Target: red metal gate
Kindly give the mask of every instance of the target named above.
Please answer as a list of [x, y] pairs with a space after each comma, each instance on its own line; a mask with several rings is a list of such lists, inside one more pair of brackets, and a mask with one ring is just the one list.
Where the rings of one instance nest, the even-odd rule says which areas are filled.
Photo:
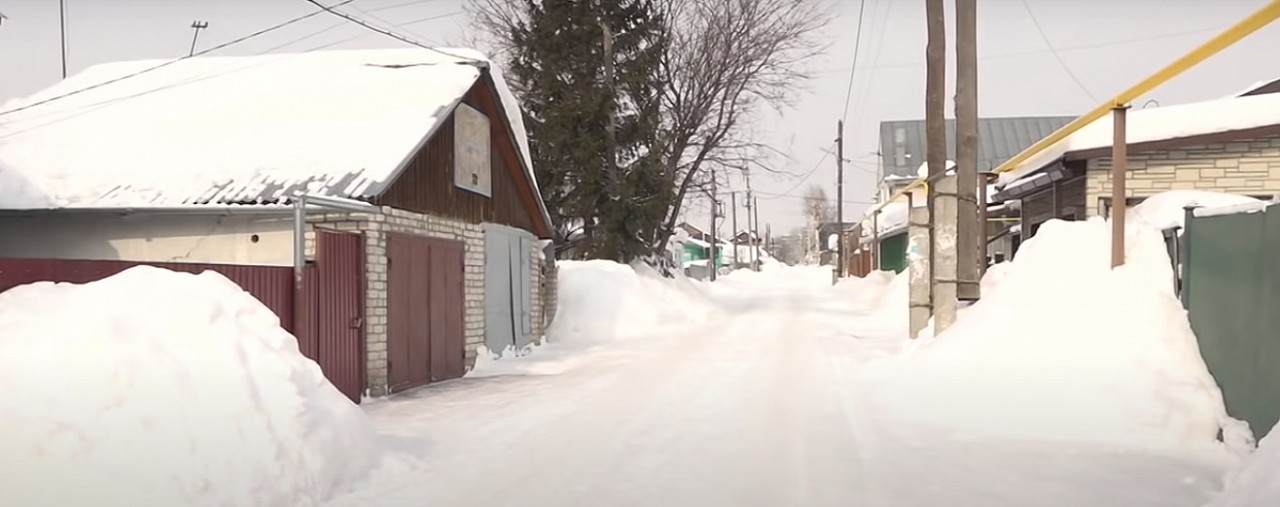
[[358, 403], [365, 386], [365, 345], [363, 319], [363, 285], [364, 259], [363, 236], [359, 234], [318, 230], [316, 262], [304, 288], [305, 313], [312, 320], [314, 332], [306, 333], [308, 342], [314, 344], [314, 353], [310, 355], [320, 366], [329, 380], [343, 393]]
[[464, 339], [463, 244], [458, 242], [404, 235], [388, 235], [388, 376], [391, 392], [397, 392], [437, 381], [460, 377], [464, 372]]
[[[42, 281], [76, 283], [87, 283], [109, 277], [134, 266], [149, 265], [181, 272], [196, 273], [211, 270], [222, 274], [258, 299], [278, 316], [282, 327], [296, 335], [300, 352], [318, 363], [326, 376], [341, 392], [358, 403], [364, 388], [365, 347], [363, 327], [363, 245], [361, 235], [321, 232], [318, 237], [317, 263], [306, 267], [300, 305], [294, 308], [295, 288], [293, 267], [274, 266], [57, 259], [0, 259], [0, 292], [18, 286]], [[293, 317], [299, 309], [298, 321]]]

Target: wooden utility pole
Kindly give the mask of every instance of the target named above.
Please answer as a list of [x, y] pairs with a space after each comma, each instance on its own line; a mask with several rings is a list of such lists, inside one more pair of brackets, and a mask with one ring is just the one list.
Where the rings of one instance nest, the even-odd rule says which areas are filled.
[[[751, 207], [751, 209], [755, 210], [755, 218], [753, 228], [751, 234], [751, 242], [759, 241], [760, 233], [760, 196], [755, 196], [755, 206]], [[760, 247], [754, 243], [752, 248], [751, 246], [751, 255], [755, 256], [755, 261], [753, 261], [756, 271], [760, 270]]]
[[602, 31], [603, 45], [603, 58], [605, 87], [609, 94], [609, 99], [607, 103], [607, 122], [605, 135], [607, 154], [607, 179], [609, 186], [608, 195], [612, 198], [618, 198], [620, 179], [618, 174], [616, 128], [617, 123], [616, 114], [616, 102], [614, 48], [613, 35], [611, 29], [604, 19], [603, 4], [601, 2], [601, 11], [599, 20], [599, 25]]
[[843, 277], [845, 273], [845, 256], [843, 236], [843, 220], [844, 216], [843, 209], [843, 185], [844, 181], [843, 162], [843, 120], [839, 120], [837, 130], [837, 155], [836, 159], [837, 169], [837, 215], [836, 219], [837, 225], [837, 266], [835, 271], [837, 278]]
[[66, 17], [65, 0], [59, 0], [59, 5], [61, 47], [61, 58], [62, 78], [67, 79], [67, 48], [66, 25]]
[[979, 299], [981, 273], [985, 259], [980, 256], [980, 243], [984, 245], [986, 239], [978, 221], [980, 209], [985, 208], [985, 199], [978, 201], [979, 176], [977, 171], [978, 159], [977, 60], [977, 25], [976, 0], [955, 0], [956, 14], [956, 90], [955, 109], [957, 197], [957, 295], [960, 300], [973, 301]]
[[711, 212], [709, 257], [708, 264], [710, 273], [709, 276], [710, 281], [715, 282], [717, 275], [717, 253], [718, 247], [717, 218], [719, 203], [717, 196], [717, 187], [715, 179], [715, 172], [712, 170], [712, 184], [710, 193], [711, 199]]
[[736, 192], [731, 192], [732, 226], [732, 237], [731, 242], [734, 246], [733, 257], [734, 268], [736, 269], [739, 264], [739, 246], [737, 243], [738, 230], [737, 219]]
[[1121, 266], [1125, 263], [1125, 227], [1127, 200], [1126, 195], [1127, 143], [1126, 128], [1127, 105], [1118, 105], [1112, 109], [1114, 128], [1112, 155], [1112, 194], [1110, 210], [1110, 217], [1112, 221], [1112, 237], [1111, 264], [1113, 268]]
[[200, 21], [193, 21], [191, 27], [194, 31], [193, 38], [190, 49], [189, 53], [189, 57], [194, 56], [195, 51], [200, 30], [208, 28], [208, 23]]
[[945, 177], [947, 160], [944, 107], [946, 54], [945, 49], [945, 9], [943, 0], [926, 0], [927, 29], [926, 114], [927, 162], [929, 178], [929, 190], [930, 256], [931, 299], [936, 333], [941, 333], [954, 322], [956, 306], [956, 189], [954, 176]]

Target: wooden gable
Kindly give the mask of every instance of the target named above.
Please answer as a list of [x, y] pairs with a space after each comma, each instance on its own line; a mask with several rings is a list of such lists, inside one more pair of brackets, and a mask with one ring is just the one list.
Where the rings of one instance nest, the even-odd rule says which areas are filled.
[[382, 195], [374, 200], [374, 204], [477, 223], [484, 222], [497, 223], [525, 230], [543, 238], [551, 238], [551, 227], [541, 212], [536, 191], [520, 162], [520, 157], [493, 81], [487, 72], [483, 72], [461, 102], [477, 110], [490, 120], [490, 195], [487, 196], [455, 186], [455, 125], [458, 115], [457, 109], [445, 119], [432, 136], [411, 159], [401, 173]]

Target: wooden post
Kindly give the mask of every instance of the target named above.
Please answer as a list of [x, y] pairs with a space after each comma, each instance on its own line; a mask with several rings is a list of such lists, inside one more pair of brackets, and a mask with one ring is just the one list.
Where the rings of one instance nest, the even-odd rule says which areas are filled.
[[985, 266], [985, 256], [980, 255], [983, 249], [978, 243], [985, 244], [985, 237], [980, 236], [979, 209], [985, 206], [985, 200], [978, 200], [979, 187], [978, 162], [977, 25], [977, 0], [955, 0], [956, 53], [955, 116], [957, 199], [956, 236], [957, 295], [960, 300], [974, 301], [980, 298], [980, 278]]
[[1126, 119], [1128, 106], [1122, 104], [1114, 107], [1112, 111], [1114, 122], [1114, 133], [1112, 155], [1112, 197], [1110, 217], [1112, 221], [1112, 237], [1111, 264], [1113, 268], [1125, 264], [1125, 222], [1127, 203], [1126, 181], [1127, 157]]
[[737, 269], [739, 265], [739, 257], [737, 239], [738, 232], [736, 198], [736, 192], [731, 192], [732, 228], [732, 238], [731, 243], [734, 245], [733, 256], [734, 269]]
[[[838, 121], [837, 144], [837, 155], [836, 159], [837, 165], [837, 236], [843, 238], [843, 186], [844, 182], [843, 163], [843, 120]], [[837, 240], [837, 257], [836, 278], [844, 277], [845, 269], [844, 263], [845, 259], [845, 251], [843, 241]]]

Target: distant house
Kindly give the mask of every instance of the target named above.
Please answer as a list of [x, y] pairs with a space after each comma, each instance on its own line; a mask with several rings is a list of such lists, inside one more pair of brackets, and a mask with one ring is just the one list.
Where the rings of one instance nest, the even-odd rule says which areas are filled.
[[[925, 120], [905, 120], [901, 121], [885, 121], [880, 123], [880, 166], [878, 176], [878, 189], [879, 201], [884, 202], [896, 191], [919, 177], [921, 168], [927, 161], [927, 149]], [[978, 168], [980, 172], [990, 171], [1032, 144], [1073, 120], [1071, 116], [1045, 116], [1038, 117], [982, 118], [978, 120]], [[947, 160], [955, 160], [955, 121], [949, 118], [946, 123]]]
[[542, 246], [553, 232], [533, 175], [519, 107], [496, 70], [479, 54], [466, 50], [407, 49], [185, 59], [159, 68], [156, 61], [97, 65], [7, 108], [31, 107], [5, 116], [0, 133], [0, 257], [145, 262], [207, 263], [269, 267], [314, 266], [351, 275], [320, 290], [321, 314], [343, 338], [316, 353], [342, 356], [318, 359], [328, 375], [358, 375], [367, 394], [376, 396], [462, 375], [473, 364], [482, 346], [496, 351], [525, 345], [540, 337], [554, 301], [554, 278]]
[[[1269, 200], [1280, 191], [1280, 93], [1247, 93], [1238, 97], [1131, 111], [1128, 115], [1128, 150], [1126, 188], [1126, 206], [1132, 206], [1157, 193], [1181, 189], [1212, 190]], [[1021, 208], [1021, 232], [1027, 237], [1033, 236], [1040, 225], [1051, 219], [1075, 220], [1109, 215], [1111, 204], [1111, 147], [1113, 136], [1111, 117], [1105, 117], [1083, 128], [1001, 176], [997, 198], [1004, 201], [1017, 201]]]

